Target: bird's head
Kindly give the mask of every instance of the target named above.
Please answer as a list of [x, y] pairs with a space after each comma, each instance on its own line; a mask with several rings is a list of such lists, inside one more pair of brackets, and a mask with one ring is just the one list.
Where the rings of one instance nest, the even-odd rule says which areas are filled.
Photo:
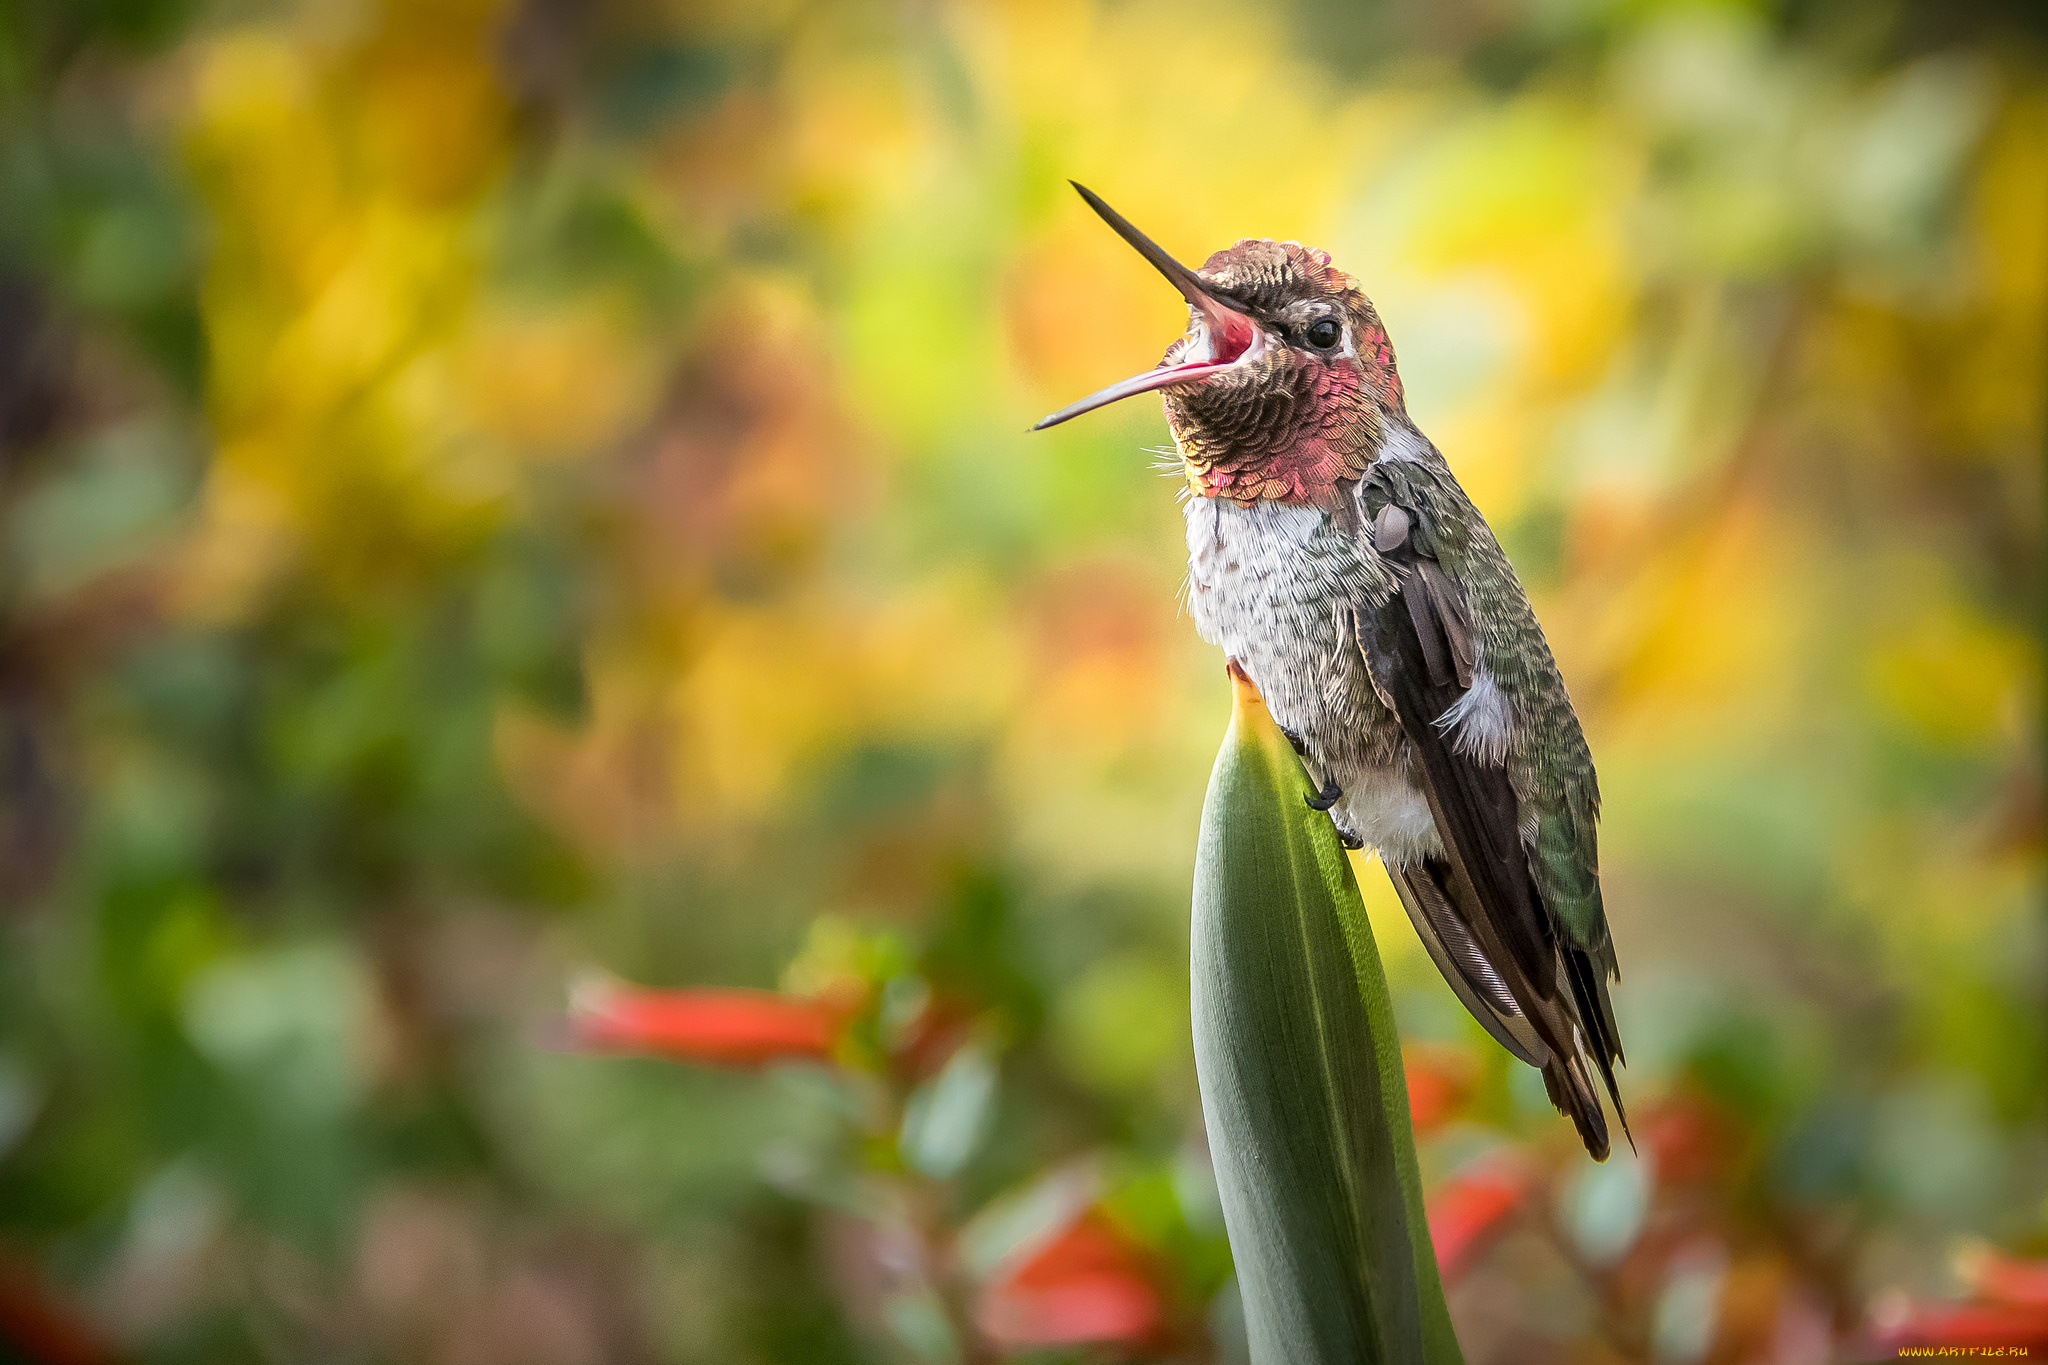
[[1125, 397], [1157, 389], [1191, 485], [1200, 495], [1250, 501], [1266, 498], [1330, 505], [1341, 481], [1358, 477], [1377, 456], [1390, 424], [1406, 422], [1403, 395], [1391, 346], [1375, 310], [1354, 279], [1335, 268], [1326, 252], [1292, 243], [1248, 238], [1212, 255], [1198, 272], [1181, 265], [1089, 190], [1075, 187], [1096, 212], [1174, 285], [1189, 305], [1189, 326], [1158, 365], [1046, 416], [1034, 429], [1043, 429]]

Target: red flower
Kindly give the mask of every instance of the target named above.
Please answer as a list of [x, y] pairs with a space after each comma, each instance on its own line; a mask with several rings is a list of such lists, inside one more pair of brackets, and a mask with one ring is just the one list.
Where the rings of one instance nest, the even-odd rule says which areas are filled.
[[1097, 1213], [1089, 1212], [1037, 1249], [986, 1289], [977, 1317], [986, 1336], [1004, 1348], [1046, 1347], [1090, 1343], [1140, 1344], [1156, 1340], [1165, 1328], [1166, 1308], [1143, 1251]]
[[1975, 1300], [1969, 1303], [1913, 1304], [1901, 1294], [1879, 1302], [1874, 1311], [1876, 1343], [1883, 1349], [1924, 1346], [1975, 1347], [2019, 1347], [2048, 1350], [2048, 1261], [2012, 1257], [1983, 1243], [1968, 1246], [1957, 1258], [1957, 1272]]
[[570, 1031], [574, 1045], [597, 1050], [653, 1053], [692, 1062], [752, 1068], [785, 1059], [829, 1060], [843, 1024], [844, 1011], [822, 1001], [761, 991], [730, 989], [652, 991], [607, 982], [578, 989], [571, 1006]]
[[1969, 1248], [1958, 1257], [1958, 1272], [1977, 1300], [2015, 1307], [2029, 1307], [2048, 1313], [2048, 1260], [2019, 1258], [2007, 1255], [1987, 1245], [1979, 1244]]
[[1894, 1321], [1880, 1328], [1875, 1337], [1879, 1349], [1893, 1352], [1905, 1347], [2021, 1347], [2029, 1350], [2048, 1349], [2048, 1308], [2013, 1304], [1979, 1303], [1906, 1306]]
[[1497, 1153], [1476, 1159], [1442, 1184], [1427, 1203], [1427, 1218], [1441, 1273], [1446, 1280], [1456, 1279], [1495, 1232], [1522, 1207], [1535, 1185], [1533, 1174], [1519, 1161]]
[[1416, 1134], [1424, 1134], [1441, 1125], [1464, 1098], [1470, 1087], [1472, 1058], [1464, 1049], [1408, 1043], [1402, 1050], [1411, 1121]]

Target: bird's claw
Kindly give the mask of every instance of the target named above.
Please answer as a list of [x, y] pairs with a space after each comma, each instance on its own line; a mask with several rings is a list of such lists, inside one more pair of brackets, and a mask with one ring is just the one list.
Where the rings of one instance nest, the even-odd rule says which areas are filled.
[[1344, 794], [1333, 778], [1327, 780], [1316, 795], [1303, 798], [1310, 809], [1318, 811], [1329, 811]]
[[1365, 841], [1359, 836], [1346, 830], [1340, 826], [1335, 828], [1341, 845], [1348, 850], [1356, 851], [1365, 848]]

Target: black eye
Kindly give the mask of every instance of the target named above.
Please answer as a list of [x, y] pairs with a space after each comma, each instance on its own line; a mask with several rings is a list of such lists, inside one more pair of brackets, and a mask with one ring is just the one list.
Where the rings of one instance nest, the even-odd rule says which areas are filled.
[[1306, 336], [1310, 344], [1316, 348], [1326, 350], [1335, 346], [1341, 338], [1342, 332], [1340, 324], [1333, 318], [1322, 318], [1307, 328]]

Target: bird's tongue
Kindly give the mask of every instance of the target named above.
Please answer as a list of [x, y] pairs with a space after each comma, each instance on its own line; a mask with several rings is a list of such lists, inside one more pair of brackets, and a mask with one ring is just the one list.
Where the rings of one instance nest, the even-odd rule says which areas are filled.
[[1208, 306], [1201, 310], [1208, 326], [1210, 348], [1216, 364], [1230, 364], [1241, 358], [1251, 348], [1256, 336], [1256, 325], [1247, 317], [1204, 296], [1204, 301]]

